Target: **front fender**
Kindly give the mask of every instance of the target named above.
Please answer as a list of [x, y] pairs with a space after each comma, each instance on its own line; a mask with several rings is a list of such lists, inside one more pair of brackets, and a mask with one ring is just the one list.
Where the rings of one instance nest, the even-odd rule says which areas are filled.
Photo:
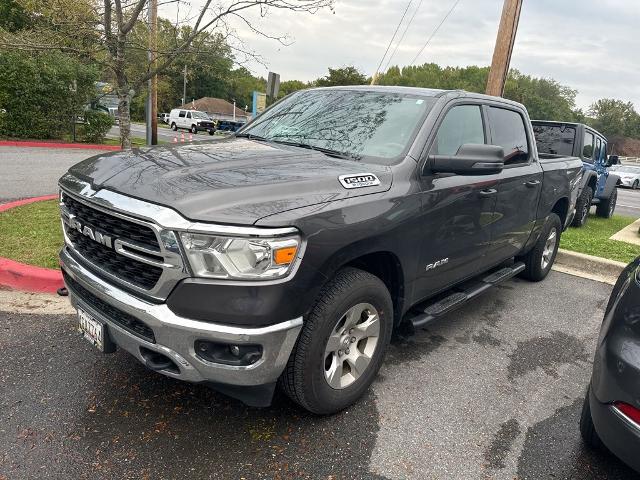
[[608, 199], [611, 195], [613, 191], [616, 187], [620, 180], [620, 176], [613, 174], [609, 174], [607, 178], [603, 189], [598, 192], [597, 198], [604, 200]]

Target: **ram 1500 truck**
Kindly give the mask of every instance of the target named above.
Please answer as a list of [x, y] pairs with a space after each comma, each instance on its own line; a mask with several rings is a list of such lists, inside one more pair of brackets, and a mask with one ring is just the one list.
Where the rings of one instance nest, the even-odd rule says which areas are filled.
[[610, 218], [614, 213], [617, 201], [617, 192], [616, 187], [620, 182], [620, 176], [610, 173], [609, 167], [618, 163], [617, 156], [607, 156], [607, 139], [597, 131], [586, 125], [577, 123], [533, 120], [532, 122], [539, 154], [560, 155], [572, 155], [582, 159], [584, 173], [576, 206], [576, 214], [572, 222], [573, 227], [581, 227], [587, 222], [590, 209], [592, 205], [596, 205], [596, 213], [599, 217]]
[[335, 413], [356, 401], [373, 381], [395, 328], [401, 325], [423, 326], [498, 283], [518, 274], [535, 282], [544, 278], [553, 264], [562, 231], [572, 219], [583, 163], [574, 157], [538, 156], [531, 124], [524, 106], [504, 99], [462, 92], [396, 87], [341, 87], [298, 91], [275, 104], [232, 137], [207, 143], [139, 149], [96, 156], [74, 166], [60, 179], [60, 204], [66, 243], [59, 257], [72, 304], [78, 309], [79, 331], [104, 353], [122, 348], [153, 370], [173, 378], [207, 384], [250, 405], [269, 405], [277, 383], [300, 406], [319, 414]]

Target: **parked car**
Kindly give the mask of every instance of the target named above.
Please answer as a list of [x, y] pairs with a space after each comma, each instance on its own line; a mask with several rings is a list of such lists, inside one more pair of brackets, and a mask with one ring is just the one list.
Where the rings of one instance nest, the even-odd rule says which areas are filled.
[[193, 134], [197, 134], [198, 131], [207, 131], [210, 135], [214, 134], [216, 129], [215, 122], [211, 120], [209, 116], [204, 112], [194, 110], [180, 109], [174, 109], [170, 111], [169, 122], [172, 130], [184, 129], [188, 130]]
[[172, 378], [206, 383], [251, 405], [269, 405], [277, 383], [298, 404], [316, 414], [332, 414], [354, 403], [369, 388], [383, 360], [393, 330], [400, 326], [421, 327], [516, 274], [535, 282], [546, 278], [554, 261], [562, 231], [572, 220], [583, 163], [577, 158], [538, 154], [528, 114], [522, 105], [505, 99], [469, 93], [402, 87], [341, 87], [299, 91], [276, 103], [237, 134], [215, 143], [100, 154], [73, 167], [61, 179], [61, 208], [66, 244], [59, 257], [72, 304], [78, 309], [80, 331], [104, 353], [122, 347], [148, 367]]
[[617, 191], [615, 187], [619, 182], [619, 177], [615, 174], [610, 173], [609, 167], [618, 163], [618, 156], [607, 156], [607, 139], [601, 134], [587, 125], [576, 123], [532, 120], [536, 138], [537, 148], [540, 153], [564, 155], [571, 155], [581, 158], [583, 162], [584, 170], [580, 192], [580, 196], [577, 202], [577, 213], [572, 223], [573, 227], [581, 227], [587, 222], [590, 209], [592, 205], [596, 205], [596, 213], [599, 217], [610, 218], [614, 214], [617, 201]]
[[618, 186], [623, 187], [628, 187], [637, 190], [640, 186], [640, 166], [621, 165], [615, 169], [616, 175], [620, 176], [620, 181]]
[[580, 429], [584, 442], [591, 447], [598, 448], [605, 447], [634, 469], [640, 473], [640, 382], [640, 256], [621, 273], [609, 300], [598, 340], [591, 380], [583, 406], [580, 424]]
[[169, 124], [169, 118], [170, 114], [168, 113], [159, 113], [158, 115], [158, 119], [162, 122], [166, 124]]
[[236, 122], [225, 120], [220, 120], [218, 123], [218, 130], [224, 132], [235, 132], [242, 128], [245, 124], [241, 122]]

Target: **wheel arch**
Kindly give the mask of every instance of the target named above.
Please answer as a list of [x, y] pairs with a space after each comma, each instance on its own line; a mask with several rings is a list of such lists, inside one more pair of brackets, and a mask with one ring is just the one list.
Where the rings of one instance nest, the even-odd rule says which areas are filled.
[[563, 197], [558, 199], [552, 208], [550, 213], [555, 213], [560, 219], [563, 229], [566, 225], [569, 212], [569, 201], [567, 197]]

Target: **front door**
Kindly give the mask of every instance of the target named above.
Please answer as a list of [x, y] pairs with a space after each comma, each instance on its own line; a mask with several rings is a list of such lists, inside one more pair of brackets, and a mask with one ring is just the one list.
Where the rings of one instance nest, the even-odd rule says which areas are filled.
[[491, 106], [487, 108], [492, 144], [502, 146], [505, 153], [505, 167], [500, 177], [495, 213], [492, 225], [492, 237], [488, 255], [490, 264], [497, 264], [520, 253], [529, 239], [537, 218], [538, 204], [542, 187], [543, 175], [542, 169], [532, 152], [533, 139], [528, 137], [522, 112], [512, 109]]
[[[490, 241], [490, 229], [494, 211], [499, 175], [487, 175], [467, 176], [447, 174], [429, 174], [428, 165], [421, 177], [422, 195], [421, 223], [422, 235], [416, 287], [416, 298], [422, 299], [484, 269], [486, 265], [486, 251]], [[463, 144], [487, 144], [487, 138], [481, 106], [477, 104], [457, 104], [448, 110], [438, 128], [436, 136], [429, 149], [429, 155], [454, 155]]]

